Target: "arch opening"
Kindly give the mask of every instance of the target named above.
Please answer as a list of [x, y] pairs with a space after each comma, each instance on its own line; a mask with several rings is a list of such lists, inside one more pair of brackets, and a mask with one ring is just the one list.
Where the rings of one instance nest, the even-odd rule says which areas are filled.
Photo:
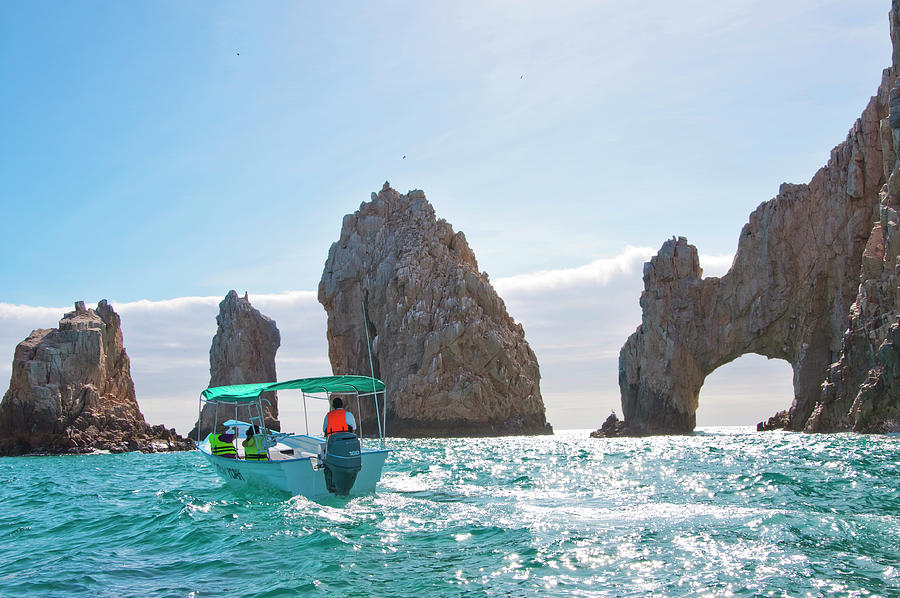
[[755, 426], [758, 422], [765, 421], [775, 413], [790, 408], [794, 398], [793, 369], [789, 362], [778, 359], [769, 359], [761, 355], [748, 353], [720, 367], [707, 376], [699, 392], [696, 422], [696, 427], [731, 426]]

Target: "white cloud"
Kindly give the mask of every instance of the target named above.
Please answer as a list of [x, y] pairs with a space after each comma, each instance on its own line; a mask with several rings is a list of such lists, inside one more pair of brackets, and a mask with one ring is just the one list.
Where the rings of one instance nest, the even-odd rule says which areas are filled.
[[222, 299], [220, 297], [209, 296], [205, 297], [185, 297], [156, 301], [144, 300], [122, 303], [111, 301], [115, 306], [116, 311], [121, 314], [131, 312], [165, 312], [174, 313], [181, 312], [195, 308], [198, 306], [217, 306]]
[[[524, 326], [528, 340], [541, 364], [543, 394], [550, 422], [558, 429], [597, 427], [612, 408], [620, 413], [617, 364], [619, 348], [640, 323], [641, 314], [638, 301], [642, 288], [642, 263], [656, 253], [648, 248], [626, 246], [618, 256], [598, 260], [577, 268], [543, 271], [495, 280], [494, 284], [512, 316]], [[186, 434], [196, 417], [197, 397], [209, 380], [208, 348], [216, 330], [219, 297], [182, 297], [160, 301], [110, 302], [122, 318], [123, 333], [141, 408], [150, 423], [164, 423]], [[276, 361], [279, 378], [330, 373], [326, 339], [326, 316], [313, 291], [287, 291], [282, 293], [249, 295], [254, 306], [277, 323], [282, 340]], [[760, 371], [762, 360], [738, 369], [726, 387], [703, 392], [720, 404], [742, 387], [757, 388], [761, 377], [770, 381], [764, 398], [747, 391], [740, 396], [743, 409], [710, 409], [707, 424], [756, 422], [729, 420], [733, 413], [754, 413], [760, 419], [791, 403], [778, 388], [790, 388], [790, 376], [783, 373], [783, 365]], [[14, 348], [35, 327], [55, 327], [62, 314], [73, 309], [0, 304], [0, 349], [6, 357], [0, 363], [0, 374], [8, 377]], [[700, 256], [705, 271], [720, 274], [729, 267], [733, 256]]]
[[[608, 286], [614, 277], [621, 276], [627, 277], [642, 272], [642, 265], [657, 253], [649, 247], [626, 246], [620, 254], [612, 258], [602, 258], [583, 266], [566, 269], [545, 270], [532, 273], [502, 278], [493, 281], [493, 285], [502, 296], [508, 293], [531, 292], [551, 290], [559, 290], [584, 285]], [[704, 276], [721, 276], [729, 270], [734, 258], [734, 254], [718, 255], [709, 255], [699, 254], [699, 260]]]
[[65, 312], [74, 308], [74, 306], [67, 308], [41, 307], [24, 305], [16, 305], [5, 303], [0, 303], [0, 320], [22, 321], [33, 322], [41, 322], [49, 320], [57, 319]]
[[567, 269], [548, 270], [498, 279], [492, 283], [502, 297], [507, 293], [532, 292], [563, 289], [580, 285], [592, 285], [606, 286], [616, 276], [621, 275], [625, 276], [641, 271], [641, 265], [656, 253], [650, 248], [628, 246], [615, 258], [602, 258], [583, 266]]

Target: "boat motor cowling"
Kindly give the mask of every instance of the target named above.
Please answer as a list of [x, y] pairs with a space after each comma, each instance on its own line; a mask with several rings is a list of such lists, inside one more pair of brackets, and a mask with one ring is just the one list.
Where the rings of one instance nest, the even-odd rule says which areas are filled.
[[325, 455], [325, 480], [328, 491], [335, 494], [347, 495], [352, 487], [361, 468], [361, 449], [359, 439], [355, 434], [348, 432], [337, 432], [330, 435], [326, 440]]

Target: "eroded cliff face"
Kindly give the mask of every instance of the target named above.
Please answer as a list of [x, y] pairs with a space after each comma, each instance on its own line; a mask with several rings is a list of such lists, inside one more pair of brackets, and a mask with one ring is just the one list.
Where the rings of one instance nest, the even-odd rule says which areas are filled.
[[95, 310], [85, 308], [84, 302], [77, 302], [75, 311], [65, 314], [57, 329], [34, 330], [15, 350], [10, 386], [0, 405], [0, 456], [38, 452], [51, 453], [73, 453], [107, 450], [115, 452], [138, 450], [149, 452], [169, 450], [186, 450], [192, 447], [186, 440], [162, 426], [149, 426], [139, 408], [130, 374], [130, 361], [125, 351], [120, 318], [104, 299]]
[[[895, 83], [890, 91], [889, 116], [881, 121], [884, 167], [887, 183], [881, 191], [877, 215], [862, 257], [858, 292], [849, 314], [849, 325], [843, 337], [840, 357], [828, 370], [821, 399], [804, 425], [805, 430], [824, 432], [851, 430], [861, 432], [900, 432], [900, 311], [900, 293], [898, 289], [900, 261], [900, 164], [897, 150], [900, 146], [900, 87]], [[900, 0], [893, 0], [891, 14], [891, 35], [893, 46], [893, 73], [900, 71]], [[792, 423], [796, 428], [795, 415], [792, 409]]]
[[[232, 289], [219, 305], [220, 310], [217, 319], [217, 331], [210, 346], [210, 378], [209, 387], [264, 382], [276, 382], [275, 356], [281, 340], [275, 321], [264, 315], [252, 306], [246, 293], [242, 298]], [[246, 407], [230, 407], [226, 405], [204, 405], [200, 417], [200, 433], [204, 437], [211, 432], [215, 421], [221, 423], [230, 419], [249, 421], [250, 415], [257, 416], [256, 412], [249, 413]], [[263, 398], [269, 403], [263, 402], [264, 417], [267, 427], [274, 430], [280, 430], [276, 392], [264, 394]], [[188, 436], [197, 440], [198, 428], [197, 424]]]
[[[884, 71], [881, 86], [851, 130], [846, 141], [832, 150], [830, 160], [807, 185], [783, 184], [777, 197], [758, 206], [742, 230], [732, 268], [721, 278], [702, 278], [696, 249], [683, 238], [668, 240], [645, 267], [641, 325], [619, 352], [619, 382], [625, 419], [621, 434], [690, 433], [694, 427], [699, 391], [707, 375], [718, 367], [748, 352], [788, 361], [793, 367], [795, 396], [787, 418], [780, 418], [791, 429], [850, 429], [860, 417], [849, 415], [851, 402], [860, 413], [891, 401], [873, 398], [888, 395], [898, 386], [885, 372], [895, 372], [893, 346], [880, 345], [897, 319], [896, 251], [897, 195], [889, 190], [900, 183], [895, 179], [897, 135], [886, 121], [892, 100], [900, 95], [893, 90], [896, 67]], [[875, 390], [867, 391], [867, 399], [856, 399], [863, 385]], [[891, 22], [896, 23], [896, 1]], [[882, 190], [889, 175], [891, 182]]]
[[[537, 360], [525, 339], [523, 327], [513, 321], [485, 274], [478, 271], [477, 261], [462, 232], [455, 232], [446, 221], [437, 219], [422, 190], [401, 195], [387, 185], [344, 219], [339, 241], [332, 244], [319, 287], [319, 299], [328, 314], [329, 355], [334, 374], [371, 374], [365, 328], [371, 340], [374, 374], [385, 382], [388, 391], [387, 434], [401, 436], [457, 436], [550, 433], [539, 388], [540, 375]], [[378, 430], [373, 411], [364, 405], [358, 416], [365, 434]]]

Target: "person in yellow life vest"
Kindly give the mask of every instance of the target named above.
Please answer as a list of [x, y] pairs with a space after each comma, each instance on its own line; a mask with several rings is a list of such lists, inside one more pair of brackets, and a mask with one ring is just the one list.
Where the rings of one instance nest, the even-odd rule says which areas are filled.
[[237, 452], [233, 443], [237, 433], [233, 431], [230, 433], [226, 434], [224, 425], [220, 424], [214, 432], [209, 437], [209, 445], [212, 454], [220, 457], [237, 459]]
[[252, 426], [247, 431], [246, 438], [242, 443], [246, 460], [268, 460], [268, 454], [265, 445], [265, 440], [262, 436], [258, 434], [259, 430], [257, 426]]
[[341, 397], [334, 397], [332, 401], [332, 410], [327, 413], [323, 422], [323, 432], [326, 437], [336, 432], [355, 432], [356, 428], [356, 423], [353, 414], [344, 409]]

